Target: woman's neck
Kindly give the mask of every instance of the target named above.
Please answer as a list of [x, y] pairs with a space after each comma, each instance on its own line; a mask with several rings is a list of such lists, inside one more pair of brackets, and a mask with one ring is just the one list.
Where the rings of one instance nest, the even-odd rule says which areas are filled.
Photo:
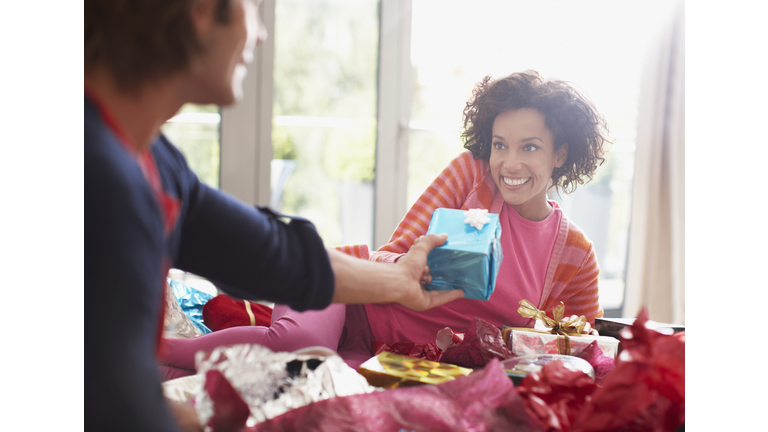
[[114, 120], [125, 133], [138, 152], [148, 149], [160, 131], [160, 127], [180, 109], [184, 102], [182, 98], [177, 97], [178, 91], [172, 80], [142, 84], [135, 90], [126, 91], [118, 87], [111, 74], [103, 69], [96, 69], [85, 75], [85, 85], [103, 107], [112, 115]]
[[539, 222], [545, 220], [551, 213], [553, 209], [552, 205], [544, 198], [543, 202], [537, 202], [536, 204], [529, 202], [518, 205], [507, 204], [513, 209], [522, 217], [533, 222]]

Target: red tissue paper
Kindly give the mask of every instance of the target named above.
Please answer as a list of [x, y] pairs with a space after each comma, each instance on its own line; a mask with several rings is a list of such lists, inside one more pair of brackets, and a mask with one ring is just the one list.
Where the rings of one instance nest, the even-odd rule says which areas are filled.
[[481, 319], [476, 317], [464, 334], [464, 341], [447, 350], [442, 357], [442, 362], [448, 363], [464, 367], [473, 368], [485, 366], [492, 359], [496, 358], [500, 360], [508, 359], [514, 357], [507, 347], [503, 339], [501, 331], [499, 328]]
[[619, 357], [614, 370], [606, 379], [602, 387], [597, 389], [592, 395], [590, 403], [586, 405], [573, 430], [583, 432], [620, 430], [625, 431], [676, 431], [685, 422], [685, 348], [684, 335], [666, 335], [645, 327], [645, 323], [648, 319], [648, 313], [644, 308], [631, 327], [627, 327], [628, 332], [620, 336], [623, 349]]
[[684, 424], [685, 398], [685, 354], [684, 335], [666, 335], [645, 327], [648, 317], [644, 309], [629, 329], [630, 333], [621, 337], [623, 349], [613, 371], [606, 376], [601, 387], [585, 374], [568, 370], [559, 361], [545, 365], [540, 373], [529, 374], [517, 388], [532, 417], [536, 418], [543, 429], [548, 432], [595, 432], [599, 431], [674, 432]]
[[213, 369], [206, 372], [204, 389], [208, 392], [213, 403], [214, 413], [209, 420], [207, 426], [214, 432], [234, 432], [241, 431], [245, 425], [250, 413], [249, 407], [240, 396], [237, 391], [229, 382], [219, 370]]
[[388, 344], [373, 340], [372, 345], [373, 357], [383, 352], [390, 352], [397, 354], [439, 362], [444, 352], [434, 343], [420, 344], [409, 342], [404, 342]]
[[[271, 326], [272, 309], [264, 305], [244, 300], [239, 300], [223, 294], [219, 294], [204, 304], [202, 311], [203, 321], [206, 326], [213, 331], [221, 330], [227, 328], [238, 326]], [[250, 307], [250, 313], [246, 304]]]
[[440, 385], [425, 385], [406, 387], [371, 393], [328, 399], [298, 408], [244, 430], [248, 432], [264, 432], [293, 430], [312, 431], [397, 431], [401, 429], [420, 432], [499, 431], [537, 432], [541, 430], [527, 412], [524, 404], [498, 360], [494, 359], [483, 369]]
[[541, 372], [527, 375], [516, 389], [525, 402], [530, 414], [539, 421], [540, 426], [547, 432], [554, 431], [561, 432], [573, 430], [572, 425], [596, 388], [595, 380], [583, 372], [569, 369], [560, 361], [556, 361], [543, 366]]
[[580, 353], [576, 356], [585, 360], [593, 367], [595, 374], [595, 380], [598, 385], [602, 385], [607, 377], [615, 368], [615, 359], [605, 355], [599, 346], [597, 341], [593, 341]]

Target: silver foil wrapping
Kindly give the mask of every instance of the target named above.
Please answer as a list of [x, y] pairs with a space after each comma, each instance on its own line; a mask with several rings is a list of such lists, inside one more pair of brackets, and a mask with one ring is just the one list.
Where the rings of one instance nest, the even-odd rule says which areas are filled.
[[189, 338], [199, 336], [203, 334], [201, 330], [196, 326], [182, 309], [170, 285], [166, 281], [165, 290], [165, 309], [163, 338]]
[[[209, 353], [199, 352], [196, 357], [198, 376], [203, 380], [208, 370], [218, 369], [238, 392], [240, 396], [249, 406], [250, 414], [246, 426], [251, 426], [299, 407], [318, 401], [335, 397], [367, 393], [382, 390], [368, 384], [367, 380], [350, 367], [337, 355], [324, 356], [283, 352], [274, 352], [260, 345], [236, 345], [227, 347], [220, 347]], [[202, 425], [206, 425], [213, 414], [213, 404], [207, 392], [203, 390], [203, 382], [195, 398], [195, 406]]]

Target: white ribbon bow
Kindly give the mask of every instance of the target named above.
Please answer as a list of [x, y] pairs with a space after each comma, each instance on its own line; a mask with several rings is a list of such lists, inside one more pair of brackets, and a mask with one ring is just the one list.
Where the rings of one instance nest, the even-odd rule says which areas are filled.
[[488, 223], [492, 220], [487, 216], [488, 210], [486, 209], [471, 209], [464, 212], [465, 218], [464, 223], [467, 223], [479, 230], [481, 230], [484, 224]]

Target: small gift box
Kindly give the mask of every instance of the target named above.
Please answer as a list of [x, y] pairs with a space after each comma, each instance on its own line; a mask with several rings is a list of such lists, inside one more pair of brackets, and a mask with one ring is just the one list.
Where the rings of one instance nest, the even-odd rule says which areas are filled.
[[383, 352], [363, 363], [358, 369], [358, 373], [364, 376], [370, 385], [387, 389], [423, 384], [440, 384], [472, 373], [473, 369], [465, 368], [450, 364], [431, 361], [387, 352]]
[[272, 308], [258, 303], [252, 302], [246, 300], [236, 299], [224, 294], [219, 294], [207, 302], [203, 307], [202, 313], [204, 322], [212, 331], [215, 331], [238, 326], [271, 326]]
[[589, 335], [583, 333], [588, 324], [584, 316], [563, 319], [564, 307], [562, 303], [556, 306], [553, 311], [554, 319], [550, 318], [542, 311], [537, 309], [529, 302], [521, 299], [518, 313], [522, 316], [539, 320], [546, 329], [538, 329], [506, 327], [502, 332], [508, 348], [515, 356], [542, 354], [560, 354], [578, 356], [589, 347], [592, 342], [597, 341], [598, 347], [606, 357], [615, 359], [618, 351], [619, 341], [613, 337]]
[[434, 210], [427, 233], [432, 234], [448, 233], [447, 243], [433, 249], [429, 254], [427, 263], [433, 280], [425, 286], [429, 290], [445, 290], [462, 289], [465, 294], [464, 298], [471, 299], [488, 300], [495, 288], [496, 279], [503, 256], [500, 242], [501, 228], [497, 214], [489, 214], [484, 209], [472, 209], [468, 211], [441, 208]]

